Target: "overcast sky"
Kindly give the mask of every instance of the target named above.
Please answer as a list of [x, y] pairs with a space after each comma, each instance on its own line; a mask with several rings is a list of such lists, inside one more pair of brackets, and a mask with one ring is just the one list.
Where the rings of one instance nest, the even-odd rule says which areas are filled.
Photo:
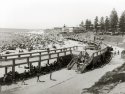
[[59, 26], [63, 26], [65, 24], [68, 26], [76, 26], [83, 20], [84, 22], [87, 18], [92, 20], [93, 21], [95, 17], [96, 16], [100, 16], [98, 17], [105, 16], [103, 17], [108, 16], [114, 7], [117, 11], [119, 16], [125, 9], [125, 0], [0, 0], [0, 28], [50, 28]]

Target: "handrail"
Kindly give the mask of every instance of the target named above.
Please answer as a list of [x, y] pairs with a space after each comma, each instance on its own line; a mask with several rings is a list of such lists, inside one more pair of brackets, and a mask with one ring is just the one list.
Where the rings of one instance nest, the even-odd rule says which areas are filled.
[[94, 57], [94, 54], [92, 54], [90, 58], [86, 61], [84, 63], [82, 66], [81, 70], [79, 71], [82, 73], [83, 73], [87, 65], [90, 64]]
[[78, 57], [74, 57], [67, 66], [67, 69], [70, 70], [76, 62], [72, 62], [77, 59], [78, 59]]
[[59, 52], [53, 53], [43, 54], [39, 55], [41, 54], [37, 55], [31, 56], [20, 57], [12, 58], [4, 59], [0, 59], [0, 61], [8, 61], [14, 59], [23, 59], [28, 57], [32, 58], [42, 56], [47, 56], [55, 54], [57, 54], [67, 52], [72, 50], [68, 50], [66, 51]]
[[[107, 45], [106, 45], [103, 43], [106, 47], [106, 48], [100, 50], [95, 52], [94, 54], [99, 53], [100, 54], [101, 53], [105, 53], [107, 50]], [[96, 44], [100, 44], [98, 42], [90, 40], [92, 41], [90, 42], [94, 42]], [[77, 41], [79, 41], [78, 38]], [[74, 38], [69, 38], [72, 39]], [[80, 41], [81, 41], [81, 40], [80, 39]], [[78, 45], [78, 47], [79, 47], [79, 46]]]
[[[49, 51], [37, 51], [35, 52], [28, 52], [24, 53], [12, 54], [1, 55], [2, 57], [6, 56], [10, 56], [21, 55], [32, 54], [42, 52], [47, 52]], [[59, 49], [51, 50], [48, 52], [60, 50], [62, 49], [66, 49], [76, 47], [74, 46], [72, 47], [63, 48]]]
[[[7, 71], [7, 67], [10, 66], [12, 67], [12, 72], [14, 76], [15, 74], [15, 66], [25, 64], [29, 64], [30, 67], [31, 65], [31, 63], [38, 62], [38, 66], [40, 67], [41, 65], [41, 61], [43, 61], [47, 60], [47, 62], [48, 64], [50, 59], [54, 59], [59, 57], [61, 56], [65, 56], [71, 54], [72, 54], [72, 50], [75, 49], [76, 49], [80, 46], [72, 46], [74, 47], [69, 47], [60, 49], [47, 51], [43, 51], [44, 52], [49, 52], [46, 54], [42, 54], [41, 55], [42, 51], [39, 52], [24, 53], [17, 54], [13, 55], [4, 55], [1, 57], [5, 57], [5, 59], [0, 59], [0, 63], [1, 61], [5, 61], [2, 63], [7, 63], [5, 62], [9, 63], [6, 61], [11, 61], [11, 64], [4, 64], [0, 66], [0, 68], [3, 67], [5, 67], [5, 74]], [[92, 57], [91, 55], [90, 59], [87, 60], [85, 64], [89, 64], [93, 59], [94, 58], [94, 54], [98, 53], [102, 53], [106, 51], [107, 49], [105, 50], [101, 50], [92, 54]], [[11, 56], [19, 56], [16, 58], [11, 58], [13, 57], [9, 58], [6, 57], [10, 57]], [[28, 55], [30, 56], [21, 57], [21, 55]], [[35, 53], [40, 53], [37, 55], [31, 55]], [[41, 58], [44, 56], [49, 56], [46, 58]], [[49, 53], [53, 51], [54, 51], [55, 51], [55, 53]], [[22, 59], [26, 59], [24, 61], [20, 60]], [[50, 55], [54, 55], [52, 54], [56, 54], [56, 57], [55, 55], [53, 56]], [[84, 68], [88, 65], [85, 66], [84, 64], [83, 68]], [[58, 50], [60, 50], [60, 52], [56, 52]], [[63, 55], [60, 55], [60, 53], [63, 53]], [[82, 73], [84, 69], [82, 69], [81, 71]], [[66, 52], [71, 52], [67, 54]], [[33, 57], [37, 57], [37, 59], [35, 58]], [[17, 59], [18, 61], [18, 62], [16, 61]]]
[[[90, 58], [84, 63], [81, 69], [81, 73], [83, 73], [85, 68], [86, 68], [86, 66], [90, 64], [94, 58], [95, 56], [93, 55], [99, 52], [104, 51], [103, 53], [100, 53], [100, 55], [106, 52], [107, 50], [107, 48], [105, 48], [92, 54]], [[99, 54], [98, 53], [98, 55], [99, 55]]]
[[[23, 53], [13, 54], [1, 55], [1, 57], [6, 59], [7, 61], [8, 57], [15, 56], [19, 57], [19, 58], [23, 55], [30, 55], [31, 56], [36, 53], [40, 54], [46, 52], [48, 52], [48, 54], [52, 52], [53, 51], [56, 53], [59, 49], [61, 53], [63, 51], [61, 50], [66, 50], [70, 49], [71, 50], [73, 48], [73, 49], [78, 46], [73, 46], [73, 47], [70, 47], [58, 49], [46, 51], [41, 51], [33, 52]], [[0, 58], [0, 60], [1, 60], [1, 59]]]
[[[107, 47], [107, 45], [106, 45], [103, 43], [106, 47], [106, 48], [103, 49], [98, 51], [94, 52], [88, 60], [83, 63], [85, 64], [83, 64], [80, 72], [83, 73], [87, 65], [91, 63], [91, 62], [95, 56], [96, 53], [96, 56], [100, 55], [104, 53], [108, 50]], [[96, 43], [96, 45], [100, 43], [94, 41], [95, 45]], [[82, 41], [84, 40], [77, 39], [77, 41]], [[67, 67], [69, 67], [70, 64], [71, 65], [70, 63]], [[72, 39], [74, 38], [70, 38], [68, 39]], [[92, 42], [93, 42], [93, 41], [89, 41]], [[74, 65], [74, 64], [73, 63], [73, 65]], [[70, 66], [71, 67], [73, 66]]]
[[[0, 61], [4, 63], [5, 62], [7, 63], [2, 65], [1, 63], [0, 66], [0, 67], [13, 66], [25, 64], [37, 62], [45, 61], [46, 60], [55, 59], [61, 56], [65, 56], [71, 54], [72, 52], [72, 50], [68, 50], [66, 51], [59, 52], [46, 54], [42, 55], [43, 54], [32, 56], [28, 57], [30, 56], [24, 57], [22, 57], [18, 58], [20, 57], [16, 58], [12, 58], [5, 60], [7, 59], [1, 59]], [[15, 61], [13, 65], [13, 59]], [[17, 62], [19, 59], [20, 62], [19, 63]], [[20, 61], [20, 60], [24, 60], [25, 61]], [[63, 53], [62, 55], [60, 54]], [[67, 53], [68, 52], [70, 53]]]

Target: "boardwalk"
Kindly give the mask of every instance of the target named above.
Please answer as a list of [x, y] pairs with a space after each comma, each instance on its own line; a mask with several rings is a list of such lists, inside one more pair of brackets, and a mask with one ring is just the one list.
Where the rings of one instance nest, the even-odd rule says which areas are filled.
[[53, 73], [53, 78], [57, 80], [55, 81], [51, 81], [50, 82], [49, 77], [48, 75], [42, 76], [41, 75], [40, 79], [46, 81], [43, 83], [38, 83], [36, 82], [36, 78], [31, 79], [26, 81], [26, 83], [29, 85], [24, 86], [20, 85], [20, 81], [17, 85], [13, 85], [9, 87], [3, 87], [4, 90], [8, 88], [8, 89], [13, 87], [13, 89], [9, 89], [11, 90], [5, 93], [2, 94], [25, 94], [23, 93], [28, 94], [80, 94], [82, 91], [82, 89], [87, 88], [91, 86], [101, 78], [106, 72], [111, 71], [117, 67], [123, 64], [124, 60], [121, 59], [120, 56], [116, 55], [111, 61], [111, 62], [102, 68], [99, 68], [92, 71], [87, 72], [83, 74], [78, 74], [73, 70], [69, 70], [63, 69], [59, 71]]
[[[41, 59], [40, 57], [41, 61], [41, 66], [45, 66], [45, 65], [48, 61], [48, 57], [49, 58], [53, 58], [49, 60], [50, 63], [55, 62], [53, 61], [57, 60], [56, 58], [58, 57], [58, 53], [60, 54], [59, 56], [63, 56], [65, 55], [64, 50], [63, 52], [62, 49], [65, 48], [70, 48], [70, 46], [72, 51], [73, 50], [72, 47], [75, 46], [86, 46], [83, 44], [78, 44], [78, 42], [69, 40], [68, 40], [64, 43], [66, 44], [62, 46], [64, 47], [59, 47], [58, 52], [56, 49], [56, 53], [55, 50], [50, 51], [49, 53], [46, 51], [40, 51], [25, 53], [17, 54], [13, 54], [11, 55], [13, 56], [9, 55], [10, 56], [6, 55], [3, 56], [9, 56], [7, 58], [11, 60], [5, 61], [1, 61], [0, 59], [0, 77], [3, 77], [4, 73], [5, 75], [5, 71], [4, 64], [5, 66], [10, 65], [12, 65], [13, 58], [15, 58], [15, 64], [17, 64], [17, 65], [22, 63], [23, 64], [25, 65], [22, 65], [22, 67], [27, 66], [27, 62], [28, 64], [27, 59], [30, 63], [32, 61], [35, 62], [35, 61], [37, 62], [32, 64], [35, 66], [39, 65], [38, 64], [40, 54], [41, 54]], [[24, 68], [20, 68], [17, 66], [16, 68], [15, 66], [15, 71], [18, 71], [20, 73], [24, 72]], [[8, 71], [12, 71], [12, 67], [8, 67]], [[66, 54], [70, 54], [70, 51], [67, 51]], [[49, 54], [51, 54], [52, 54], [51, 57], [48, 56], [51, 56]], [[61, 51], [62, 51], [62, 53], [60, 53]], [[30, 62], [30, 57], [31, 59], [31, 60]], [[70, 50], [70, 49], [67, 49], [69, 50]], [[40, 53], [38, 52], [42, 52]]]

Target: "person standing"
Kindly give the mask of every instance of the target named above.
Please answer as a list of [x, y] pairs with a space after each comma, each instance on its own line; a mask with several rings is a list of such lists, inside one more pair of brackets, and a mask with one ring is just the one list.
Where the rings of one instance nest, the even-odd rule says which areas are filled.
[[22, 84], [25, 85], [26, 85], [25, 81], [26, 75], [26, 70], [25, 70], [22, 76]]
[[[49, 68], [50, 74], [49, 78], [50, 76], [50, 80], [55, 81], [56, 81], [56, 80], [52, 78], [53, 68]], [[54, 64], [58, 63], [56, 62], [58, 61], [54, 61]], [[52, 66], [49, 64], [47, 64], [47, 66]], [[54, 69], [55, 70], [56, 69], [56, 65]]]
[[50, 71], [50, 80], [52, 80], [52, 71]]
[[[52, 71], [53, 71], [50, 67], [49, 71], [50, 69], [50, 80], [52, 80]], [[48, 66], [51, 66], [49, 63]], [[54, 60], [54, 62], [55, 62], [55, 61]]]
[[7, 74], [4, 74], [3, 81], [5, 85], [6, 82]]
[[22, 76], [22, 84], [25, 85], [26, 85], [25, 80], [24, 76], [23, 78]]
[[37, 82], [41, 82], [39, 78], [40, 77], [40, 73], [38, 71], [37, 76]]

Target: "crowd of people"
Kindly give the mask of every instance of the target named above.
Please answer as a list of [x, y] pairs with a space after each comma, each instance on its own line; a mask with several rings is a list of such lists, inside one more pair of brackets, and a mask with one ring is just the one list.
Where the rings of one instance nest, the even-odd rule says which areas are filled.
[[[12, 34], [9, 34], [14, 37], [15, 37], [14, 39], [10, 40], [2, 40], [2, 42], [0, 44], [0, 53], [5, 51], [8, 50], [16, 50], [16, 48], [25, 49], [27, 49], [27, 51], [35, 50], [40, 49], [44, 49], [48, 47], [48, 43], [49, 44], [59, 43], [59, 38], [61, 37], [57, 34], [46, 34], [42, 35], [44, 34], [40, 34], [24, 33], [16, 33]], [[9, 54], [8, 52], [7, 54]]]

